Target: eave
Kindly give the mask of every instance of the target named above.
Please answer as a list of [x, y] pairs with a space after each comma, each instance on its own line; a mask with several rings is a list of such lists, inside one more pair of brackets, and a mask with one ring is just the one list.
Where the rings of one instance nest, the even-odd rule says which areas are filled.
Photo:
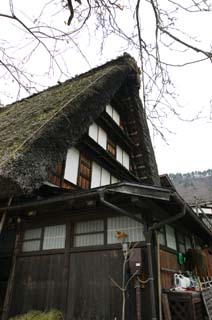
[[206, 241], [211, 243], [212, 239], [212, 232], [195, 214], [192, 209], [177, 193], [172, 191], [172, 190], [160, 187], [149, 186], [137, 183], [131, 183], [125, 182], [84, 191], [74, 191], [61, 194], [63, 195], [58, 195], [40, 200], [35, 200], [9, 206], [0, 207], [0, 212], [8, 211], [9, 212], [20, 212], [32, 209], [38, 209], [47, 208], [52, 205], [56, 206], [65, 203], [69, 204], [81, 200], [86, 202], [89, 201], [94, 200], [98, 201], [103, 192], [111, 202], [118, 196], [124, 200], [128, 197], [135, 200], [132, 204], [136, 205], [136, 200], [138, 206], [140, 201], [149, 211], [149, 214], [154, 216], [154, 212], [158, 211], [161, 215], [162, 219], [173, 216], [181, 211], [185, 209], [185, 217], [182, 218], [182, 221], [189, 221], [191, 230], [195, 230], [195, 234], [196, 234]]

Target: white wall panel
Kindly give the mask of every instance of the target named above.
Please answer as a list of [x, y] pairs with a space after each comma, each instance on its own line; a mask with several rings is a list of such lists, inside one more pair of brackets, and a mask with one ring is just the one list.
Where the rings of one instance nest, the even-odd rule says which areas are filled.
[[98, 127], [96, 123], [92, 123], [94, 124], [90, 125], [88, 135], [89, 133], [89, 135], [93, 140], [97, 142], [98, 136]]
[[101, 167], [94, 162], [92, 162], [92, 171], [91, 184], [91, 188], [99, 187], [100, 186], [101, 178]]
[[123, 166], [127, 168], [129, 170], [130, 159], [128, 154], [124, 151], [123, 152]]
[[44, 231], [43, 250], [56, 249], [66, 248], [65, 247], [66, 229], [66, 225], [55, 225], [57, 226], [53, 226], [45, 227]]
[[112, 118], [113, 110], [113, 109], [111, 105], [106, 105], [106, 111]]
[[75, 184], [77, 184], [78, 171], [79, 163], [79, 155], [80, 155], [78, 150], [74, 148], [72, 148], [68, 150], [66, 160], [64, 176], [65, 179]]
[[123, 152], [121, 148], [117, 145], [116, 148], [116, 160], [120, 162], [122, 165], [122, 154]]
[[99, 126], [98, 137], [98, 144], [101, 145], [106, 151], [107, 143], [107, 135], [105, 131], [100, 127]]
[[174, 228], [168, 225], [165, 226], [166, 232], [166, 234], [167, 246], [172, 249], [176, 250], [177, 248], [175, 233], [175, 232]]
[[116, 177], [112, 176], [111, 177], [111, 183], [113, 184], [118, 182], [118, 179]]
[[120, 125], [120, 116], [117, 111], [113, 108], [113, 117], [112, 117], [114, 121], [115, 121], [118, 126]]
[[101, 186], [107, 185], [110, 184], [110, 173], [106, 170], [103, 168], [102, 167], [101, 178]]
[[144, 241], [144, 235], [143, 231], [144, 229], [143, 225], [136, 221], [128, 217], [122, 216], [117, 216], [119, 217], [114, 217], [108, 218], [107, 222], [108, 226], [107, 235], [107, 241], [109, 244], [112, 243], [118, 243], [119, 241], [116, 236], [117, 235], [117, 231], [126, 233], [128, 236], [126, 240], [128, 242]]

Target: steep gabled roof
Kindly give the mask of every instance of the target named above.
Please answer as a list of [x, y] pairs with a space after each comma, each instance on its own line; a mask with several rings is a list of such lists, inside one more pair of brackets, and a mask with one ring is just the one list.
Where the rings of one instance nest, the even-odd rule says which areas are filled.
[[[49, 168], [54, 168], [58, 162], [64, 159], [67, 149], [76, 144], [80, 137], [87, 131], [90, 124], [95, 121], [110, 101], [123, 85], [127, 86], [137, 92], [140, 84], [139, 77], [139, 71], [135, 61], [130, 55], [126, 54], [125, 55], [107, 63], [86, 73], [39, 93], [3, 108], [0, 113], [0, 198], [14, 194], [25, 192], [30, 192], [39, 187], [47, 178]], [[149, 138], [147, 149], [150, 157], [147, 162], [149, 162], [151, 167], [156, 167], [154, 156], [152, 153], [152, 146]], [[152, 175], [157, 174], [156, 168]], [[144, 129], [148, 130], [145, 122]], [[150, 135], [147, 131], [147, 137]]]

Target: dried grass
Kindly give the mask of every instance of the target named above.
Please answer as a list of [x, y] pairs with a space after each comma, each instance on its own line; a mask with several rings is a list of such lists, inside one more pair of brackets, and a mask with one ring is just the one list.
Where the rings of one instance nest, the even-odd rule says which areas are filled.
[[14, 317], [9, 319], [10, 320], [62, 320], [64, 319], [62, 313], [58, 310], [51, 310], [47, 312], [37, 311], [38, 310], [34, 310], [22, 315], [18, 315]]

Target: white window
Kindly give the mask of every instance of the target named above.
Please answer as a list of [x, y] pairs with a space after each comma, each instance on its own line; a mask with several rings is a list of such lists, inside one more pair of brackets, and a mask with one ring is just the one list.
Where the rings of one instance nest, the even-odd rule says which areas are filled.
[[130, 159], [128, 154], [123, 150], [123, 163], [122, 163], [124, 167], [125, 167], [129, 170], [130, 163]]
[[98, 140], [98, 125], [96, 123], [92, 123], [94, 124], [90, 125], [88, 135], [89, 133], [89, 135], [93, 140], [97, 142]]
[[25, 252], [44, 250], [56, 249], [60, 249], [65, 248], [66, 229], [66, 225], [57, 225], [53, 226], [49, 226], [41, 228], [31, 229], [25, 231], [23, 239], [22, 251]]
[[107, 135], [105, 131], [100, 127], [99, 126], [98, 139], [98, 144], [104, 148], [106, 151], [107, 143]]
[[162, 229], [161, 229], [157, 232], [158, 234], [158, 240], [161, 245], [165, 246], [166, 244], [165, 231], [163, 227]]
[[118, 234], [120, 233], [124, 233], [129, 236], [126, 239], [127, 242], [134, 242], [141, 241], [145, 240], [143, 230], [144, 229], [143, 224], [140, 223], [136, 221], [135, 220], [125, 216], [119, 216], [115, 217], [112, 217], [107, 219], [107, 227], [108, 225], [107, 234], [107, 241], [109, 244], [121, 242], [118, 239]]
[[111, 117], [112, 119], [113, 113], [113, 109], [111, 105], [106, 105], [106, 111]]
[[95, 162], [93, 162], [92, 165], [92, 171], [91, 184], [91, 188], [93, 188], [110, 184], [112, 179], [110, 172], [106, 170], [100, 166]]
[[93, 220], [95, 221], [78, 222], [75, 224], [74, 231], [74, 247], [90, 246], [97, 245], [103, 245], [104, 243], [104, 224], [103, 220]]
[[110, 184], [110, 173], [106, 170], [103, 168], [102, 167], [101, 176], [101, 186], [107, 185]]
[[77, 184], [78, 173], [79, 161], [80, 154], [78, 150], [74, 148], [72, 148], [68, 150], [66, 160], [65, 166], [64, 179], [74, 184]]
[[130, 158], [128, 154], [122, 149], [117, 145], [116, 146], [116, 160], [122, 164], [123, 166], [129, 170], [130, 164]]
[[101, 168], [96, 162], [92, 162], [92, 169], [91, 184], [91, 188], [99, 187], [101, 184]]
[[116, 160], [122, 164], [123, 160], [123, 151], [117, 144], [116, 149]]
[[115, 177], [113, 176], [111, 176], [111, 184], [119, 183], [118, 182], [119, 180]]
[[23, 252], [38, 251], [40, 250], [41, 238], [42, 229], [41, 228], [38, 228], [34, 229], [26, 230], [24, 234], [22, 249]]
[[88, 133], [91, 138], [106, 150], [107, 144], [107, 135], [105, 131], [95, 123], [93, 123], [89, 128], [89, 129]]
[[120, 126], [120, 116], [118, 112], [110, 105], [106, 105], [106, 111], [118, 126]]
[[66, 225], [57, 225], [55, 226], [51, 226], [45, 227], [44, 232], [43, 246], [43, 250], [56, 249], [66, 248], [65, 247], [66, 228]]
[[177, 247], [175, 233], [175, 229], [172, 227], [168, 225], [166, 225], [165, 228], [166, 232], [166, 236], [167, 246], [168, 247], [172, 249], [177, 250]]

